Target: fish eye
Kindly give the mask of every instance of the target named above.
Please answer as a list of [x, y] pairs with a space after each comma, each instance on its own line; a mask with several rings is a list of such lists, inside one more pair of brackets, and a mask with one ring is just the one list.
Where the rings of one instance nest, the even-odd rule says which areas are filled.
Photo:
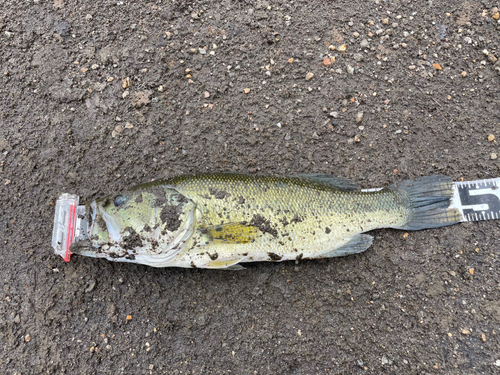
[[126, 200], [126, 199], [123, 195], [119, 195], [114, 198], [114, 205], [117, 207], [121, 206]]

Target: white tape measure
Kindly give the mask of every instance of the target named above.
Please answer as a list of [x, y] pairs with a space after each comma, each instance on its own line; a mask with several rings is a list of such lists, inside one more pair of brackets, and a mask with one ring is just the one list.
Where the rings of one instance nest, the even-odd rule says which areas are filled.
[[462, 215], [462, 222], [500, 219], [500, 178], [463, 182], [455, 182], [454, 187], [454, 196], [451, 207], [458, 209]]

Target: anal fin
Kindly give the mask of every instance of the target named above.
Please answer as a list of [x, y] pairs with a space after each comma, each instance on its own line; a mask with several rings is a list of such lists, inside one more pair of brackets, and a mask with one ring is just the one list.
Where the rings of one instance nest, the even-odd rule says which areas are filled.
[[321, 257], [328, 257], [326, 258], [345, 256], [349, 255], [363, 252], [368, 249], [371, 245], [373, 241], [373, 236], [365, 234], [359, 234], [354, 236], [350, 241], [341, 247], [326, 253], [322, 254]]

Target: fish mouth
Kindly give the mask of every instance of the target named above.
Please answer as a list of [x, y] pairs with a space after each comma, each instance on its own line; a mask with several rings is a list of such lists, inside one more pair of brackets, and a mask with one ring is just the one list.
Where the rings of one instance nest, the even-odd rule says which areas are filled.
[[102, 246], [106, 244], [116, 243], [117, 244], [121, 241], [122, 233], [122, 225], [112, 216], [106, 212], [104, 208], [99, 205], [95, 200], [88, 207], [87, 212], [87, 216], [90, 220], [91, 223], [88, 229], [88, 237], [91, 241], [94, 247], [94, 248]]
[[103, 208], [99, 207], [99, 212], [106, 225], [108, 233], [109, 239], [117, 243], [120, 242], [121, 238], [121, 227], [115, 219], [107, 213], [105, 211]]
[[91, 241], [87, 239], [83, 240], [81, 240], [74, 243], [70, 246], [70, 251], [72, 254], [76, 254], [85, 256], [94, 257], [98, 257], [97, 251], [98, 249], [92, 245]]

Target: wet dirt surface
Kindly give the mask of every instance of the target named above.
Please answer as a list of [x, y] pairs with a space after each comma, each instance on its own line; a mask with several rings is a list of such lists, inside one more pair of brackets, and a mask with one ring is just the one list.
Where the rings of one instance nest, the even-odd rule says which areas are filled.
[[4, 2], [0, 6], [0, 185], [1, 213], [0, 372], [6, 374], [74, 373], [91, 374], [396, 374], [491, 374], [500, 371], [499, 232], [498, 222], [466, 223], [447, 228], [406, 233], [394, 230], [375, 230], [373, 246], [363, 254], [331, 260], [249, 264], [241, 272], [151, 268], [74, 256], [68, 264], [54, 254], [50, 244], [55, 201], [62, 192], [78, 193], [85, 202], [143, 182], [188, 173], [228, 171], [281, 176], [303, 173], [326, 173], [350, 179], [368, 189], [424, 175], [446, 174], [456, 181], [500, 177], [497, 142], [488, 135], [499, 137], [500, 57], [498, 12], [495, 1], [226, 1], [88, 2], [42, 1]]

